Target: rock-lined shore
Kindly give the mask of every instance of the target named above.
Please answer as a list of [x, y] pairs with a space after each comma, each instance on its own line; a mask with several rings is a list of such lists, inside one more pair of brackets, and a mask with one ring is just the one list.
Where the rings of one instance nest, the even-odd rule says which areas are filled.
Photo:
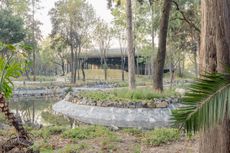
[[53, 109], [56, 113], [60, 113], [64, 115], [84, 123], [101, 125], [113, 127], [129, 127], [145, 129], [149, 129], [161, 127], [165, 127], [170, 126], [170, 118], [171, 110], [177, 108], [175, 107], [179, 107], [175, 104], [171, 104], [166, 108], [157, 108], [153, 109], [147, 108], [138, 108], [134, 109], [126, 108], [104, 107], [94, 106], [80, 105], [70, 102], [63, 100], [62, 100], [53, 105]]
[[75, 103], [79, 105], [97, 106], [102, 107], [107, 107], [126, 108], [165, 108], [169, 107], [170, 104], [175, 104], [179, 102], [179, 99], [175, 97], [161, 98], [154, 98], [153, 100], [143, 101], [137, 101], [133, 102], [131, 101], [129, 102], [125, 101], [121, 101], [105, 100], [107, 101], [99, 100], [97, 101], [89, 99], [89, 98], [79, 96], [78, 94], [73, 94], [69, 93], [65, 98], [65, 100], [71, 102]]

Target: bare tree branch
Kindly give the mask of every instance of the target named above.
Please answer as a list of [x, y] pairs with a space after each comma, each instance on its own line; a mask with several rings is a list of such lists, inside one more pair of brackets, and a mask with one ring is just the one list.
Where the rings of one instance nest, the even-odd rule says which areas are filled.
[[187, 18], [184, 13], [179, 7], [178, 3], [176, 1], [172, 1], [175, 5], [176, 6], [176, 10], [179, 11], [183, 18], [179, 18], [180, 20], [184, 20], [186, 22], [198, 32], [200, 33], [201, 31], [193, 22], [188, 19]]

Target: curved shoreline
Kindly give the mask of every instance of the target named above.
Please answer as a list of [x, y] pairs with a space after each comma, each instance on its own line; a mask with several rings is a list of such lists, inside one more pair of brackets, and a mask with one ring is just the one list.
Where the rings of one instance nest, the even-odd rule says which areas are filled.
[[105, 107], [91, 106], [74, 104], [74, 103], [63, 100], [62, 100], [53, 105], [53, 109], [56, 113], [60, 113], [64, 115], [84, 123], [101, 125], [106, 126], [126, 128], [133, 128], [150, 129], [170, 126], [170, 118], [171, 110], [179, 106], [173, 104], [169, 106], [171, 107], [165, 108], [156, 108], [152, 109], [148, 108], [137, 108], [133, 109], [125, 108]]

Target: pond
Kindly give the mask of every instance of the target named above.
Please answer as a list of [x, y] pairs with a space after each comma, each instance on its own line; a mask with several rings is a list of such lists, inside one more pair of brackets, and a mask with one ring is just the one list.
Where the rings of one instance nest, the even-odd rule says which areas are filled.
[[59, 115], [55, 115], [52, 111], [52, 106], [56, 101], [57, 103], [58, 99], [52, 98], [41, 98], [28, 97], [24, 98], [15, 98], [11, 100], [10, 100], [9, 104], [11, 111], [15, 113], [18, 117], [20, 115], [21, 118], [23, 123], [30, 124], [38, 126], [57, 125], [59, 124], [70, 125], [70, 121], [71, 122], [69, 119]]

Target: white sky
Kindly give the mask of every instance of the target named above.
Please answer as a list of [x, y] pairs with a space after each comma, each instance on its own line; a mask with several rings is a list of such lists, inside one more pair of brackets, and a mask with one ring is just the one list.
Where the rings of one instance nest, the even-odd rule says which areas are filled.
[[[42, 9], [36, 14], [36, 18], [42, 22], [41, 30], [44, 37], [48, 36], [50, 34], [52, 27], [50, 20], [50, 18], [48, 14], [49, 10], [53, 8], [54, 7], [54, 3], [59, 0], [41, 0], [41, 5]], [[100, 17], [109, 23], [112, 19], [112, 16], [110, 12], [107, 7], [107, 0], [86, 0], [91, 4], [92, 4], [96, 12], [96, 14], [99, 18]]]

